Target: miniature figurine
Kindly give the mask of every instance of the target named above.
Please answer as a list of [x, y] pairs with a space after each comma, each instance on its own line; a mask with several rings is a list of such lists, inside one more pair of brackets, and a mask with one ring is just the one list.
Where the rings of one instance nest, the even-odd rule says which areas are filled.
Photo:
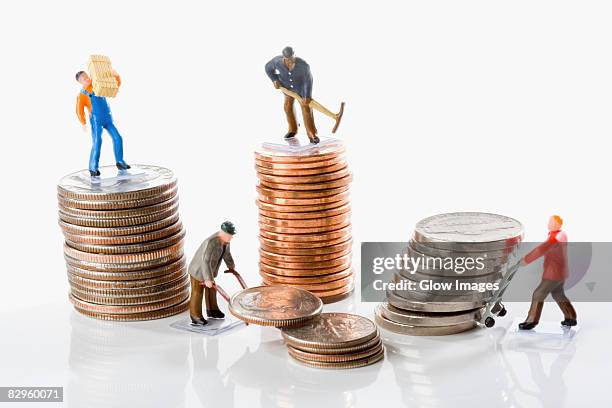
[[577, 322], [577, 316], [574, 308], [564, 292], [564, 283], [568, 275], [567, 256], [567, 234], [561, 230], [563, 223], [562, 217], [554, 215], [549, 218], [548, 226], [549, 232], [547, 240], [523, 257], [520, 262], [521, 267], [527, 265], [540, 257], [544, 256], [542, 281], [533, 293], [532, 302], [526, 321], [518, 325], [520, 330], [530, 330], [538, 324], [546, 297], [550, 294], [559, 306], [564, 315], [564, 320], [560, 323], [564, 326], [575, 326]]
[[229, 221], [224, 221], [221, 226], [220, 231], [216, 232], [205, 240], [200, 246], [192, 259], [188, 269], [190, 275], [191, 283], [190, 315], [193, 325], [206, 325], [207, 321], [202, 314], [202, 301], [204, 296], [206, 308], [207, 317], [217, 319], [222, 319], [226, 316], [219, 308], [217, 302], [217, 288], [215, 283], [215, 279], [218, 274], [218, 270], [222, 260], [224, 261], [230, 272], [238, 276], [230, 249], [230, 242], [236, 233], [235, 225]]
[[266, 64], [265, 69], [266, 73], [273, 83], [275, 88], [281, 90], [285, 95], [284, 108], [288, 124], [288, 131], [284, 138], [288, 139], [293, 138], [297, 133], [298, 127], [294, 111], [294, 100], [298, 100], [301, 107], [303, 120], [309, 140], [314, 144], [319, 143], [313, 113], [313, 108], [336, 120], [332, 133], [336, 132], [343, 114], [344, 103], [341, 103], [340, 112], [336, 115], [311, 98], [312, 92], [313, 80], [309, 65], [303, 59], [296, 57], [292, 48], [288, 46], [282, 50], [282, 55], [276, 56]]
[[[100, 153], [102, 141], [102, 130], [106, 129], [112, 139], [116, 165], [119, 170], [125, 170], [131, 167], [123, 160], [123, 143], [122, 138], [114, 124], [106, 96], [114, 96], [121, 83], [120, 76], [110, 66], [110, 60], [106, 65], [102, 65], [108, 71], [108, 75], [98, 74], [99, 81], [102, 85], [96, 84], [85, 71], [76, 72], [76, 80], [83, 86], [77, 97], [76, 112], [78, 118], [82, 125], [86, 127], [85, 107], [89, 112], [89, 117], [92, 135], [92, 147], [89, 162], [89, 172], [92, 177], [100, 176], [99, 165]], [[96, 68], [100, 71], [101, 62], [94, 58], [99, 56], [92, 56], [89, 66], [91, 70]], [[107, 84], [106, 88], [101, 87]]]

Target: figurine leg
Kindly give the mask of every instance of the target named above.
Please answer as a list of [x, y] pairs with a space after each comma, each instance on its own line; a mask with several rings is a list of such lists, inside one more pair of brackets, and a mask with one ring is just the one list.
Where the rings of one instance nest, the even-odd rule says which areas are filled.
[[217, 302], [217, 293], [216, 289], [212, 288], [204, 287], [205, 295], [205, 299], [207, 315], [208, 318], [222, 319], [226, 316], [224, 314], [219, 308]]
[[524, 322], [519, 324], [519, 328], [523, 330], [528, 330], [534, 328], [539, 323], [545, 299], [556, 286], [558, 282], [543, 279], [533, 293], [531, 306], [527, 318]]
[[567, 297], [564, 292], [563, 283], [561, 283], [556, 289], [551, 292], [552, 296], [560, 308], [564, 316], [564, 320], [560, 323], [565, 326], [575, 326], [577, 323], [577, 315], [575, 310], [571, 302]]
[[317, 130], [315, 125], [313, 112], [311, 107], [302, 105], [301, 107], [302, 111], [302, 115], [308, 136], [311, 142], [315, 144], [319, 142], [319, 138], [317, 136]]
[[123, 145], [122, 138], [115, 126], [111, 121], [110, 123], [105, 126], [106, 129], [110, 135], [113, 143], [113, 147], [115, 159], [118, 168], [123, 169], [128, 169], [131, 167], [123, 160]]
[[202, 324], [202, 321], [206, 321], [203, 317], [202, 313], [203, 287], [202, 283], [196, 279], [192, 276], [190, 276], [191, 286], [190, 309], [190, 316], [193, 322], [197, 324]]
[[297, 121], [295, 116], [294, 107], [294, 103], [295, 99], [285, 94], [284, 106], [284, 110], [287, 118], [288, 126], [288, 131], [284, 138], [290, 138], [295, 136], [297, 132], [298, 128]]
[[98, 172], [102, 140], [102, 126], [95, 121], [91, 121], [92, 141], [92, 146], [90, 154], [89, 165], [89, 170], [94, 173]]

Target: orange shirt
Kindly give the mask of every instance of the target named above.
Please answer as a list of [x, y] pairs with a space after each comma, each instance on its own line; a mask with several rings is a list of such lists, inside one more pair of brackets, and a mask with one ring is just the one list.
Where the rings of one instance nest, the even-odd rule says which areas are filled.
[[[76, 111], [77, 117], [81, 124], [86, 125], [85, 107], [91, 115], [91, 102], [89, 96], [81, 92], [77, 96], [76, 107]], [[90, 93], [94, 92], [91, 84], [86, 88], [82, 88]], [[116, 75], [115, 77], [119, 86], [121, 86], [121, 79], [119, 75]]]

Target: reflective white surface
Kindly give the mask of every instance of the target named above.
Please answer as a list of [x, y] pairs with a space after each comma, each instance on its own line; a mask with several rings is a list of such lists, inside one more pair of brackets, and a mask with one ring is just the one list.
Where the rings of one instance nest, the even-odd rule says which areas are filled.
[[[168, 327], [181, 316], [156, 321], [121, 324], [89, 319], [74, 312], [66, 301], [54, 303], [17, 313], [2, 314], [0, 385], [65, 386], [65, 404], [47, 404], [43, 406], [93, 407], [317, 407], [371, 407], [379, 405], [421, 407], [543, 407], [610, 406], [612, 399], [605, 385], [611, 359], [610, 346], [612, 331], [607, 317], [612, 311], [612, 304], [577, 304], [581, 327], [575, 336], [515, 334], [513, 319], [523, 318], [527, 304], [506, 304], [510, 313], [491, 329], [477, 329], [467, 333], [443, 337], [413, 337], [384, 334], [387, 353], [384, 363], [353, 370], [328, 371], [304, 367], [290, 361], [277, 329], [248, 326], [213, 338]], [[374, 304], [359, 304], [354, 296], [338, 304], [325, 306], [325, 310], [352, 311], [371, 317]], [[556, 304], [545, 305], [543, 318], [555, 327], [561, 317]]]

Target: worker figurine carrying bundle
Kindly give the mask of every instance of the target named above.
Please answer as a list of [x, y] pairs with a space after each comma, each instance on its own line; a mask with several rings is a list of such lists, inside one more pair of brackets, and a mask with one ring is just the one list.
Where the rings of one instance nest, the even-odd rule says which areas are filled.
[[288, 46], [282, 50], [282, 55], [276, 56], [266, 64], [265, 69], [266, 73], [273, 83], [276, 89], [281, 90], [285, 96], [284, 108], [288, 124], [288, 131], [285, 136], [286, 140], [292, 138], [297, 134], [298, 127], [294, 111], [294, 101], [297, 100], [301, 107], [303, 120], [309, 140], [315, 144], [319, 143], [313, 113], [313, 108], [336, 120], [332, 133], [336, 132], [343, 114], [344, 104], [342, 102], [338, 114], [333, 113], [311, 98], [312, 92], [313, 80], [309, 65], [303, 59], [296, 57], [292, 48]]
[[85, 108], [89, 111], [89, 118], [92, 135], [92, 147], [89, 162], [89, 170], [91, 177], [100, 176], [99, 163], [102, 141], [102, 132], [105, 128], [112, 138], [116, 166], [120, 170], [126, 170], [131, 167], [123, 160], [123, 143], [122, 138], [114, 124], [110, 109], [106, 97], [115, 97], [121, 83], [120, 77], [112, 67], [108, 57], [96, 55], [91, 55], [89, 63], [89, 69], [91, 77], [84, 71], [77, 72], [76, 79], [83, 87], [77, 97], [76, 110], [77, 116], [84, 129], [86, 125]]

